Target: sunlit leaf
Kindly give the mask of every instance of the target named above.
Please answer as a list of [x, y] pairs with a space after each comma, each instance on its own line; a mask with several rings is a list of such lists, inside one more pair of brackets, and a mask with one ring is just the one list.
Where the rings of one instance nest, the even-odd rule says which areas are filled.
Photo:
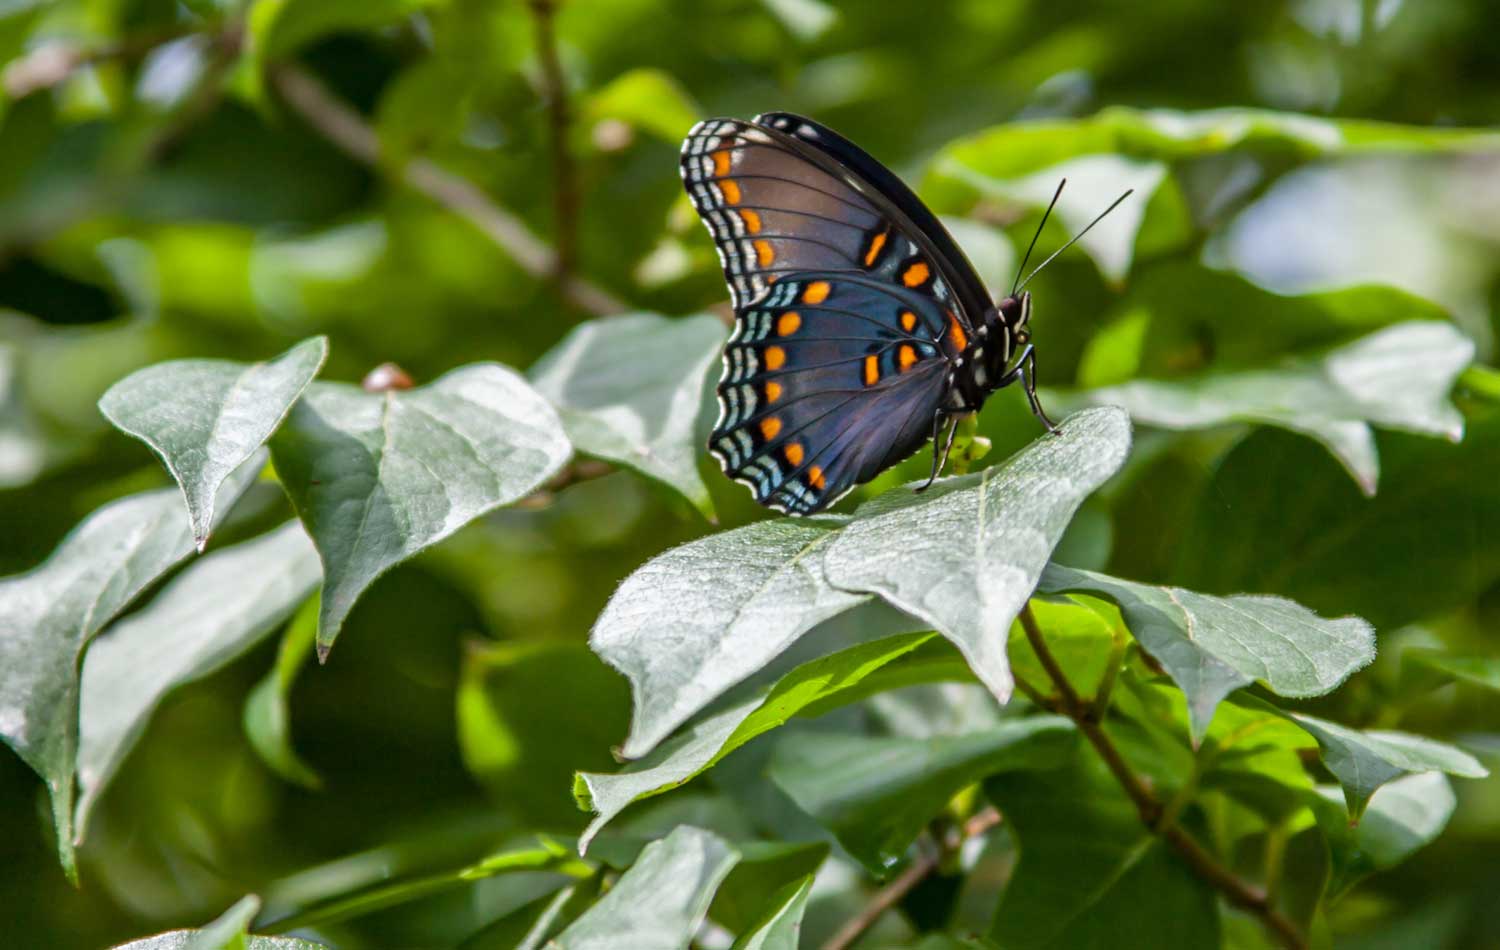
[[805, 42], [815, 41], [837, 22], [839, 14], [837, 9], [823, 0], [761, 0], [762, 4], [796, 37]]
[[676, 146], [700, 116], [700, 109], [687, 92], [670, 74], [655, 68], [637, 68], [620, 75], [589, 96], [583, 110], [584, 119], [591, 124], [606, 119], [618, 120], [645, 131]]
[[623, 582], [597, 620], [589, 642], [596, 653], [631, 680], [634, 710], [623, 754], [630, 759], [644, 755], [678, 726], [738, 682], [759, 669], [815, 625], [858, 604], [868, 597], [833, 589], [824, 575], [822, 553], [838, 521], [781, 519], [761, 522], [685, 544], [646, 563]]
[[321, 577], [315, 550], [299, 523], [293, 521], [259, 538], [212, 553], [183, 571], [150, 603], [97, 638], [87, 650], [81, 674], [78, 774], [81, 790], [75, 814], [76, 836], [82, 839], [91, 810], [143, 732], [157, 705], [171, 689], [212, 673], [250, 649], [282, 623], [315, 588]]
[[1367, 622], [1353, 617], [1326, 620], [1297, 604], [1280, 598], [1245, 595], [1213, 597], [1174, 587], [1140, 584], [1053, 564], [1042, 574], [1041, 589], [1051, 592], [1085, 592], [1110, 599], [1118, 604], [1132, 634], [1187, 694], [1194, 737], [1202, 737], [1220, 701], [1231, 692], [1258, 680], [1283, 697], [1308, 697], [1329, 693], [1357, 670], [1369, 664], [1375, 657], [1375, 632]]
[[682, 950], [687, 947], [706, 913], [714, 893], [740, 856], [730, 844], [709, 832], [689, 826], [680, 826], [665, 838], [648, 845], [636, 862], [606, 895], [552, 942], [560, 950], [586, 950], [629, 947], [639, 950]]
[[629, 466], [680, 491], [706, 515], [712, 516], [712, 504], [697, 467], [700, 450], [697, 433], [705, 376], [718, 357], [726, 332], [721, 322], [709, 315], [672, 320], [647, 313], [594, 320], [577, 328], [538, 361], [528, 374], [533, 386], [556, 406], [567, 434], [578, 451]]
[[1172, 381], [1139, 380], [1087, 393], [1091, 403], [1124, 407], [1136, 422], [1173, 429], [1199, 429], [1235, 422], [1268, 423], [1312, 436], [1334, 454], [1368, 495], [1374, 493], [1380, 470], [1370, 425], [1460, 440], [1464, 421], [1447, 397], [1457, 375], [1474, 360], [1475, 344], [1450, 324], [1421, 321], [1391, 326], [1315, 359], [1301, 359], [1280, 368], [1222, 374]]
[[760, 919], [740, 935], [730, 950], [797, 950], [800, 945], [801, 924], [814, 879], [811, 875], [788, 885], [770, 901]]
[[897, 607], [932, 624], [960, 649], [977, 675], [1002, 702], [1008, 700], [1013, 685], [1005, 650], [1011, 623], [1028, 600], [1049, 557], [1078, 506], [1123, 464], [1130, 445], [1129, 421], [1122, 411], [1105, 408], [1076, 413], [1063, 422], [1061, 435], [1045, 435], [1009, 461], [976, 474], [943, 480], [922, 496], [896, 489], [867, 503], [829, 545], [823, 562], [829, 581], [838, 588], [876, 593]]
[[214, 518], [213, 501], [220, 484], [270, 437], [322, 365], [327, 353], [327, 339], [315, 336], [274, 359], [249, 365], [221, 360], [183, 360], [160, 363], [135, 372], [110, 388], [99, 402], [99, 409], [115, 426], [147, 443], [162, 459], [183, 490], [194, 536], [201, 551]]
[[385, 571], [448, 536], [473, 519], [532, 492], [563, 465], [571, 451], [555, 412], [518, 374], [497, 364], [476, 364], [450, 372], [429, 385], [407, 391], [368, 393], [351, 386], [321, 383], [310, 386], [270, 444], [277, 473], [320, 553], [325, 578], [317, 643], [320, 657], [326, 656], [356, 599]]
[[1293, 713], [1289, 717], [1317, 740], [1324, 763], [1340, 782], [1350, 817], [1359, 820], [1372, 795], [1382, 786], [1405, 775], [1436, 771], [1469, 778], [1481, 778], [1490, 774], [1474, 757], [1459, 748], [1423, 737], [1393, 731], [1361, 731], [1305, 714]]
[[198, 930], [178, 930], [120, 945], [113, 950], [322, 950], [328, 945], [298, 938], [247, 935], [247, 930], [260, 907], [261, 901], [252, 894], [239, 901], [213, 922]]
[[579, 844], [584, 848], [601, 827], [634, 801], [674, 789], [699, 774], [747, 741], [781, 725], [804, 709], [856, 686], [866, 676], [917, 648], [932, 637], [932, 633], [903, 634], [856, 646], [805, 664], [785, 675], [765, 694], [755, 696], [699, 720], [680, 735], [616, 774], [579, 773], [574, 788], [581, 806], [598, 813]]
[[[129, 496], [103, 506], [82, 521], [42, 565], [27, 573], [0, 580], [0, 736], [44, 779], [50, 792], [59, 853], [65, 869], [73, 874], [73, 803], [78, 737], [79, 661], [84, 645], [147, 587], [195, 550], [194, 540], [181, 511], [181, 492], [171, 488]], [[221, 519], [265, 464], [259, 452], [227, 479], [219, 491], [216, 507]]]
[[993, 727], [960, 735], [915, 739], [812, 732], [788, 736], [778, 741], [767, 775], [801, 807], [831, 831], [842, 845], [875, 875], [884, 876], [899, 862], [922, 829], [964, 788], [999, 772], [1053, 768], [1063, 763], [1075, 745], [1076, 733], [1070, 721], [1053, 715], [1006, 720]]

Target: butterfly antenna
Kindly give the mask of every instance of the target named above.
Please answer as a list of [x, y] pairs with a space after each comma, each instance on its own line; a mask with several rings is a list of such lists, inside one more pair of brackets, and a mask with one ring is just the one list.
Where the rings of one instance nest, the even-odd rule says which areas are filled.
[[1064, 245], [1047, 258], [1013, 289], [1012, 296], [1026, 285], [1032, 278], [1053, 260], [1076, 243], [1097, 224], [1134, 192], [1132, 188], [1123, 194]]
[[1022, 260], [1018, 269], [1011, 293], [1012, 297], [1015, 293], [1022, 274], [1025, 270], [1026, 264], [1045, 226], [1046, 222], [1059, 198], [1066, 183], [1066, 177], [1060, 181], [1058, 187], [1045, 212]]

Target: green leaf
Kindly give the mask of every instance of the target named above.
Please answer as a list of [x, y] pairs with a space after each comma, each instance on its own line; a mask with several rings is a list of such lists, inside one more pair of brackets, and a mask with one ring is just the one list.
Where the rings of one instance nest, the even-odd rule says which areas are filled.
[[356, 599], [385, 571], [445, 538], [478, 516], [527, 495], [563, 466], [571, 451], [555, 412], [517, 373], [497, 364], [476, 364], [452, 371], [431, 384], [413, 390], [369, 393], [348, 385], [317, 383], [310, 386], [270, 445], [277, 473], [320, 553], [325, 577], [317, 642], [320, 659], [325, 658]]
[[629, 466], [678, 490], [709, 518], [713, 515], [712, 502], [698, 470], [699, 447], [697, 433], [706, 374], [719, 355], [726, 334], [722, 323], [708, 315], [674, 320], [646, 313], [598, 319], [580, 325], [535, 364], [528, 375], [535, 388], [556, 406], [567, 435], [579, 452]]
[[[1080, 695], [1093, 695], [1107, 678], [1107, 668], [1112, 658], [1117, 662], [1122, 658], [1114, 655], [1116, 636], [1125, 641], [1124, 625], [1117, 616], [1109, 619], [1103, 612], [1069, 598], [1054, 601], [1035, 598], [1030, 603], [1039, 626], [1045, 633], [1048, 649]], [[1037, 658], [1020, 623], [1014, 622], [1009, 633], [1008, 654], [1015, 675], [1046, 692], [1051, 689], [1049, 674]], [[1044, 585], [1055, 565], [1050, 565], [1041, 578]]]
[[[0, 580], [0, 736], [45, 780], [50, 794], [60, 860], [70, 876], [74, 875], [72, 814], [78, 737], [79, 659], [85, 644], [151, 584], [195, 550], [194, 540], [181, 513], [181, 493], [174, 488], [123, 497], [93, 512], [77, 526], [42, 565], [27, 573]], [[221, 486], [216, 506], [220, 519], [255, 479], [265, 460], [258, 452]]]
[[606, 119], [617, 120], [647, 132], [676, 146], [701, 115], [701, 110], [686, 90], [668, 72], [653, 68], [636, 68], [621, 74], [590, 95], [583, 110], [584, 120], [590, 125]]
[[724, 840], [706, 831], [689, 826], [680, 826], [665, 838], [648, 844], [636, 862], [601, 900], [553, 940], [557, 950], [585, 950], [630, 947], [634, 950], [684, 950], [704, 918], [715, 890], [739, 859], [739, 853]]
[[1426, 772], [1397, 778], [1377, 790], [1358, 824], [1351, 826], [1338, 787], [1320, 786], [1312, 798], [1313, 811], [1330, 847], [1334, 875], [1329, 891], [1334, 897], [1345, 892], [1362, 878], [1370, 874], [1396, 866], [1433, 841], [1443, 832], [1456, 807], [1457, 800], [1448, 777], [1439, 772]]
[[541, 897], [508, 914], [468, 938], [460, 945], [459, 950], [540, 950], [551, 936], [574, 921], [597, 897], [603, 875], [596, 874], [585, 880], [568, 886], [551, 895]]
[[1216, 891], [1177, 859], [1165, 843], [1142, 826], [1135, 808], [1115, 784], [1096, 755], [1078, 756], [1068, 769], [998, 775], [985, 782], [986, 794], [995, 802], [1015, 838], [1021, 855], [1013, 877], [1005, 890], [990, 933], [991, 939], [1008, 948], [1043, 948], [1109, 947], [1127, 938], [1131, 945], [1169, 947], [1218, 947], [1219, 925]]
[[212, 553], [183, 571], [147, 605], [99, 636], [86, 651], [81, 678], [78, 773], [81, 790], [75, 813], [76, 837], [82, 839], [93, 807], [146, 728], [153, 711], [170, 690], [213, 673], [249, 650], [272, 632], [309, 596], [321, 579], [316, 553], [299, 523], [293, 521], [258, 538]]
[[825, 841], [749, 841], [735, 844], [741, 853], [741, 860], [730, 873], [716, 895], [709, 911], [710, 919], [736, 933], [742, 933], [757, 924], [767, 907], [788, 884], [815, 874], [829, 855], [830, 845]]
[[739, 936], [731, 950], [799, 950], [802, 920], [815, 877], [809, 875], [786, 886], [769, 902], [761, 918]]
[[1500, 693], [1500, 658], [1483, 656], [1455, 656], [1441, 649], [1410, 648], [1400, 654], [1403, 672], [1409, 669], [1430, 674], [1441, 682], [1456, 681]]
[[793, 36], [803, 42], [814, 42], [838, 21], [839, 10], [822, 0], [761, 0], [762, 4], [780, 21]]
[[113, 950], [323, 950], [327, 945], [297, 938], [253, 936], [247, 935], [247, 930], [261, 906], [260, 899], [252, 894], [239, 901], [213, 922], [198, 930], [178, 930], [120, 945]]
[[1041, 589], [1050, 592], [1085, 592], [1107, 598], [1118, 604], [1129, 628], [1141, 646], [1161, 664], [1187, 696], [1194, 738], [1202, 737], [1220, 701], [1231, 692], [1258, 680], [1277, 694], [1293, 698], [1325, 695], [1375, 658], [1375, 632], [1367, 622], [1351, 616], [1327, 621], [1299, 605], [1281, 598], [1245, 595], [1214, 597], [1174, 587], [1140, 584], [1053, 564], [1042, 574]]
[[[580, 840], [580, 849], [585, 849], [601, 828], [632, 802], [677, 788], [712, 766], [730, 752], [754, 738], [781, 725], [805, 709], [855, 687], [863, 678], [910, 652], [934, 636], [931, 632], [899, 635], [856, 646], [799, 666], [784, 676], [768, 691], [705, 717], [649, 755], [614, 774], [579, 773], [573, 786], [581, 807], [598, 813]], [[819, 706], [820, 713], [828, 708], [826, 702]]]
[[247, 696], [242, 716], [243, 726], [248, 740], [262, 762], [287, 781], [312, 789], [319, 789], [322, 784], [320, 777], [297, 753], [292, 743], [289, 698], [294, 682], [313, 651], [321, 599], [315, 595], [304, 602], [290, 622], [282, 638], [274, 666]]
[[110, 388], [99, 401], [99, 409], [117, 428], [144, 441], [160, 456], [183, 491], [194, 536], [201, 552], [214, 519], [213, 501], [220, 484], [271, 436], [324, 363], [327, 351], [327, 338], [314, 336], [274, 359], [249, 365], [221, 360], [180, 360], [157, 364], [133, 373]]
[[630, 680], [634, 699], [631, 726], [622, 755], [635, 759], [652, 750], [668, 734], [738, 682], [765, 665], [816, 624], [854, 607], [869, 597], [833, 589], [824, 575], [822, 553], [836, 522], [825, 519], [805, 520], [777, 519], [706, 537], [666, 552], [636, 570], [619, 587], [595, 623], [589, 643], [596, 653]]
[[[457, 700], [458, 740], [466, 768], [497, 799], [535, 826], [567, 828], [580, 818], [568, 790], [575, 770], [599, 770], [612, 764], [608, 749], [619, 739], [619, 729], [629, 710], [626, 685], [580, 643], [502, 643], [472, 646], [465, 653]], [[543, 731], [534, 727], [538, 722], [547, 724]]]
[[1393, 731], [1360, 731], [1305, 714], [1293, 713], [1288, 716], [1318, 741], [1323, 761], [1342, 786], [1350, 819], [1359, 820], [1372, 796], [1380, 787], [1404, 775], [1436, 771], [1469, 778], [1485, 778], [1489, 773], [1473, 756], [1456, 747], [1418, 736]]
[[250, 48], [258, 62], [269, 63], [284, 58], [301, 47], [332, 33], [373, 29], [395, 23], [424, 8], [439, 5], [440, 0], [256, 0], [247, 20]]
[[1122, 466], [1130, 446], [1130, 423], [1122, 411], [1105, 408], [1080, 412], [1063, 421], [1061, 435], [1045, 435], [1002, 465], [968, 476], [946, 479], [921, 496], [895, 490], [866, 503], [829, 546], [823, 562], [830, 583], [845, 590], [876, 593], [895, 606], [935, 626], [959, 648], [980, 680], [1003, 702], [1009, 698], [1013, 685], [1005, 650], [1010, 625], [1029, 598], [1050, 555], [1081, 502]]
[[1210, 375], [1193, 379], [1168, 381], [1139, 380], [1087, 393], [1090, 403], [1122, 406], [1136, 422], [1177, 430], [1206, 428], [1234, 422], [1259, 422], [1278, 426], [1316, 438], [1343, 464], [1366, 494], [1374, 494], [1380, 469], [1370, 424], [1460, 441], [1464, 419], [1447, 399], [1455, 378], [1474, 359], [1475, 344], [1450, 324], [1415, 320], [1389, 327], [1314, 359], [1298, 359], [1281, 368]]
[[1063, 717], [1039, 716], [1004, 721], [994, 727], [961, 735], [915, 739], [812, 732], [788, 736], [778, 742], [767, 773], [802, 809], [822, 823], [873, 875], [884, 877], [895, 867], [924, 828], [962, 789], [998, 772], [1054, 768], [1063, 763], [1076, 746], [1076, 732], [1071, 722]]

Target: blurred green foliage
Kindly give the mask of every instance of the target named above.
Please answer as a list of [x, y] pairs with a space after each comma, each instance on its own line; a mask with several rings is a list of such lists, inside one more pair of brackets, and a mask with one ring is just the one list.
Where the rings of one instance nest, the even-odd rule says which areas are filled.
[[[1076, 517], [1057, 557], [1072, 566], [1212, 594], [1277, 593], [1327, 616], [1358, 613], [1377, 627], [1378, 659], [1331, 696], [1283, 705], [1358, 729], [1410, 731], [1462, 744], [1492, 768], [1500, 761], [1500, 514], [1496, 347], [1500, 318], [1500, 140], [1488, 132], [1500, 86], [1500, 10], [1474, 0], [1275, 0], [1266, 3], [809, 0], [561, 0], [553, 24], [561, 89], [549, 86], [548, 5], [511, 0], [11, 0], [0, 17], [0, 575], [31, 570], [101, 504], [171, 482], [150, 449], [112, 428], [96, 406], [107, 389], [137, 369], [172, 358], [268, 359], [317, 334], [330, 341], [321, 379], [350, 382], [390, 360], [424, 384], [461, 365], [491, 359], [525, 372], [600, 308], [526, 257], [525, 228], [553, 244], [576, 232], [575, 273], [629, 308], [677, 317], [723, 306], [723, 279], [676, 176], [676, 146], [695, 118], [789, 108], [835, 126], [918, 186], [1000, 291], [1058, 176], [1068, 174], [1072, 198], [1041, 238], [1055, 248], [1098, 199], [1135, 185], [1139, 200], [1032, 283], [1043, 394], [1064, 403], [1144, 379], [1178, 394], [1317, 371], [1373, 332], [1411, 321], [1447, 321], [1478, 360], [1423, 375], [1422, 399], [1452, 394], [1465, 431], [1457, 445], [1366, 406], [1352, 412], [1380, 474], [1370, 497], [1267, 384], [1205, 425], [1145, 414], [1129, 463]], [[618, 470], [483, 516], [384, 574], [354, 603], [328, 665], [306, 668], [316, 627], [308, 610], [239, 654], [191, 656], [91, 812], [75, 888], [60, 869], [45, 786], [18, 756], [0, 752], [0, 944], [92, 948], [214, 919], [248, 892], [262, 896], [257, 931], [313, 914], [315, 936], [339, 947], [512, 946], [541, 919], [573, 920], [606, 884], [649, 894], [667, 847], [615, 877], [681, 823], [705, 827], [703, 875], [723, 880], [705, 948], [805, 907], [803, 946], [824, 940], [866, 905], [876, 885], [828, 831], [850, 820], [764, 777], [810, 749], [947, 748], [949, 735], [995, 728], [993, 703], [962, 675], [956, 653], [921, 651], [864, 681], [821, 718], [750, 741], [691, 786], [631, 811], [578, 861], [570, 846], [588, 819], [569, 802], [569, 772], [604, 770], [628, 726], [624, 685], [581, 645], [621, 579], [671, 546], [760, 515], [702, 454], [651, 468], [630, 455], [687, 435], [677, 379], [642, 417], [648, 437], [585, 444], [590, 405], [559, 406], [578, 446], [672, 484]], [[1181, 695], [1161, 683], [1108, 604], [1086, 600], [1087, 618], [1041, 606], [1064, 666], [1106, 692], [1100, 649], [1124, 651], [1110, 734], [1163, 795], [1202, 793], [1182, 822], [1249, 879], [1280, 855], [1279, 907], [1322, 946], [1500, 947], [1500, 778], [1452, 781], [1408, 768], [1352, 830], [1308, 737], [1248, 699], [1225, 702], [1196, 756]], [[912, 946], [923, 932], [988, 933], [1010, 945], [1080, 946], [1170, 918], [1185, 946], [1211, 932], [1228, 947], [1267, 946], [1259, 924], [1222, 906], [1140, 823], [1096, 762], [1082, 758], [1058, 772], [992, 775], [983, 789], [1015, 826], [912, 891], [860, 946]], [[215, 547], [254, 537], [294, 514], [283, 494], [262, 479], [215, 532]], [[1037, 435], [1020, 394], [1002, 392], [987, 406], [980, 427], [1001, 459]], [[1057, 876], [1107, 871], [1117, 851], [1141, 858], [1075, 923]], [[854, 642], [834, 620], [749, 685], [774, 683], [803, 661]], [[1361, 383], [1412, 409], [1400, 352]], [[351, 114], [306, 106], [287, 77], [311, 78]], [[920, 457], [877, 480], [859, 499], [926, 473]], [[433, 201], [432, 170], [473, 190]], [[1234, 729], [1266, 730], [1276, 741], [1237, 749]], [[1015, 668], [1041, 676], [1016, 634]], [[350, 116], [373, 149], [351, 155]], [[577, 212], [559, 215], [558, 187], [575, 191]], [[885, 802], [878, 781], [850, 800]], [[942, 820], [974, 810], [968, 791]]]

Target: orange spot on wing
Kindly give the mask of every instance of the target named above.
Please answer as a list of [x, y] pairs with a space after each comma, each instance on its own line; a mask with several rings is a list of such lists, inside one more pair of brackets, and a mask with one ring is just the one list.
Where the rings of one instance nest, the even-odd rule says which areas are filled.
[[820, 490], [824, 488], [826, 483], [823, 471], [818, 465], [812, 465], [808, 470], [806, 474], [806, 481], [813, 487]]
[[900, 316], [900, 322], [903, 329], [908, 332], [912, 332], [916, 328], [917, 319], [916, 315], [910, 311], [903, 311]]
[[715, 175], [721, 178], [725, 176], [729, 173], [731, 164], [731, 151], [727, 149], [722, 149], [712, 153], [712, 158], [715, 170]]
[[908, 344], [902, 344], [898, 350], [898, 362], [900, 370], [904, 372], [919, 360], [914, 348]]
[[802, 298], [804, 302], [814, 304], [822, 303], [829, 296], [831, 289], [830, 284], [825, 281], [816, 281], [809, 284], [805, 290]]
[[926, 282], [930, 276], [930, 269], [924, 261], [917, 261], [908, 267], [902, 275], [902, 281], [908, 287], [917, 287]]
[[804, 451], [803, 446], [799, 443], [794, 442], [786, 445], [783, 449], [783, 453], [788, 463], [794, 466], [800, 465], [804, 457]]
[[759, 233], [762, 226], [761, 220], [758, 212], [747, 209], [738, 212], [744, 224], [747, 231], [752, 234]]
[[784, 313], [778, 318], [777, 325], [777, 334], [784, 337], [792, 334], [796, 332], [800, 326], [801, 322], [800, 315], [794, 311], [789, 311]]
[[866, 254], [864, 258], [864, 265], [868, 268], [873, 267], [879, 255], [887, 240], [887, 235], [885, 231], [881, 231], [873, 236]]
[[782, 422], [778, 417], [772, 416], [764, 419], [760, 422], [759, 427], [763, 438], [768, 441], [775, 438], [782, 428]]
[[770, 346], [764, 352], [764, 359], [766, 367], [770, 370], [778, 370], [785, 364], [785, 352], [780, 346]]
[[732, 205], [736, 205], [740, 203], [742, 196], [741, 189], [737, 182], [730, 180], [724, 180], [719, 183], [719, 187], [726, 203]]
[[967, 335], [955, 314], [950, 311], [948, 312], [949, 324], [949, 334], [956, 348], [961, 352], [967, 348], [968, 342]]
[[768, 241], [762, 239], [752, 242], [756, 252], [758, 264], [762, 267], [769, 266], [774, 260], [775, 256], [773, 248]]
[[874, 385], [879, 379], [879, 370], [878, 357], [872, 354], [865, 357], [864, 364], [864, 381], [866, 385]]
[[765, 399], [769, 402], [773, 402], [779, 399], [783, 391], [783, 387], [780, 383], [773, 381], [766, 381], [764, 388]]

